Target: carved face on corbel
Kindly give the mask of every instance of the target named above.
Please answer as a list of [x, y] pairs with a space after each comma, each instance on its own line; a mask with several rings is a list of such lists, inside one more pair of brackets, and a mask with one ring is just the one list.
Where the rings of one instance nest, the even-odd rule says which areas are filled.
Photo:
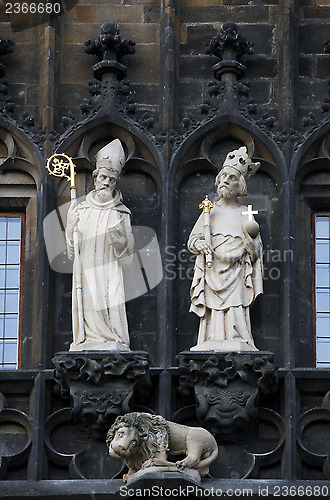
[[258, 412], [256, 405], [256, 401], [258, 394], [258, 389], [240, 381], [236, 381], [228, 387], [221, 387], [215, 386], [209, 387], [204, 385], [196, 386], [197, 408], [196, 412], [198, 420], [205, 423], [205, 426], [217, 435], [223, 428], [225, 433], [231, 431], [235, 432], [241, 428], [246, 424], [252, 422], [257, 418]]

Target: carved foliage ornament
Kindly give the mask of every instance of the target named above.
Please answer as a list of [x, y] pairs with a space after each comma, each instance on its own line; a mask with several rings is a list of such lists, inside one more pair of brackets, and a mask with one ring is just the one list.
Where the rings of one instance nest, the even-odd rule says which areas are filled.
[[104, 73], [115, 73], [119, 80], [126, 76], [126, 67], [123, 60], [123, 56], [127, 54], [135, 54], [135, 41], [120, 38], [119, 31], [119, 26], [115, 23], [109, 22], [101, 25], [101, 32], [98, 38], [93, 40], [89, 40], [85, 42], [86, 47], [85, 52], [92, 55], [97, 55], [99, 60], [100, 61], [93, 66], [94, 73], [97, 80], [101, 80]]
[[219, 58], [222, 58], [225, 50], [228, 49], [235, 53], [237, 58], [241, 57], [245, 54], [252, 54], [254, 50], [253, 49], [253, 42], [247, 40], [239, 35], [237, 25], [232, 22], [227, 22], [223, 24], [223, 25], [218, 34], [206, 43], [205, 53], [210, 55], [214, 55]]
[[[92, 66], [95, 79], [88, 82], [88, 89], [93, 98], [85, 100], [79, 105], [82, 116], [81, 120], [75, 117], [72, 111], [68, 111], [66, 115], [61, 118], [62, 125], [65, 131], [57, 144], [60, 144], [71, 131], [88, 122], [97, 115], [108, 115], [110, 112], [113, 117], [118, 113], [124, 115], [126, 119], [130, 119], [132, 114], [134, 114], [137, 106], [131, 94], [130, 85], [130, 81], [125, 78], [127, 73], [125, 55], [130, 55], [135, 53], [135, 41], [120, 38], [118, 23], [108, 22], [101, 25], [100, 35], [96, 38], [85, 41], [85, 53], [98, 57], [98, 62]], [[144, 126], [137, 123], [141, 128]], [[150, 119], [148, 122], [150, 127]], [[141, 117], [139, 116], [138, 123]]]
[[117, 416], [130, 411], [130, 401], [133, 396], [134, 386], [143, 378], [147, 379], [149, 363], [146, 353], [128, 353], [124, 355], [117, 353], [112, 353], [104, 357], [100, 356], [92, 358], [89, 354], [73, 355], [65, 354], [57, 354], [52, 361], [55, 367], [54, 379], [60, 386], [63, 398], [70, 393], [71, 401], [71, 416], [74, 422], [84, 423], [90, 425], [99, 430], [109, 426]]
[[258, 416], [258, 400], [260, 392], [268, 394], [274, 392], [277, 387], [277, 373], [274, 366], [271, 362], [273, 354], [260, 352], [255, 354], [225, 353], [219, 353], [215, 355], [194, 355], [190, 353], [178, 355], [180, 377], [178, 391], [187, 398], [191, 398], [193, 392], [196, 402], [196, 419], [216, 435], [220, 436], [225, 441], [235, 440], [239, 430], [249, 424], [254, 424]]

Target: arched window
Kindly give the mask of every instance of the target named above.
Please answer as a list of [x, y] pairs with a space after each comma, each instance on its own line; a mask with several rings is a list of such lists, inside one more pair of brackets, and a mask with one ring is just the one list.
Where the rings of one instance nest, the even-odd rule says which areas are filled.
[[299, 347], [297, 351], [297, 366], [324, 368], [330, 368], [330, 279], [329, 275], [330, 263], [330, 188], [329, 161], [327, 157], [326, 139], [322, 138], [314, 147], [319, 148], [321, 156], [310, 159], [311, 153], [306, 154], [306, 160], [301, 162], [296, 179], [296, 186], [299, 194], [297, 198], [297, 243], [298, 257], [296, 266], [299, 300]]
[[36, 262], [38, 252], [37, 237], [37, 199], [41, 181], [40, 167], [42, 160], [39, 152], [36, 148], [22, 132], [0, 119], [0, 370], [14, 370], [18, 368], [26, 368], [31, 366], [32, 338], [36, 331], [34, 321], [38, 321], [38, 306], [35, 299], [36, 295], [35, 275], [39, 268]]

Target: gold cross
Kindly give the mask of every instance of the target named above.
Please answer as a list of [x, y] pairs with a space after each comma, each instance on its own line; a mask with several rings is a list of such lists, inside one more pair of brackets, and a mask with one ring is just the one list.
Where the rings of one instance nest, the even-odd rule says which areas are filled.
[[243, 211], [242, 214], [243, 215], [248, 215], [248, 219], [249, 221], [253, 220], [252, 214], [253, 215], [254, 214], [258, 214], [258, 211], [257, 210], [253, 211], [252, 209], [252, 205], [248, 205], [248, 209], [247, 211]]
[[213, 203], [208, 199], [208, 195], [206, 195], [206, 196], [202, 203], [199, 204], [199, 208], [202, 209], [203, 209], [203, 213], [210, 213], [212, 206], [213, 208]]

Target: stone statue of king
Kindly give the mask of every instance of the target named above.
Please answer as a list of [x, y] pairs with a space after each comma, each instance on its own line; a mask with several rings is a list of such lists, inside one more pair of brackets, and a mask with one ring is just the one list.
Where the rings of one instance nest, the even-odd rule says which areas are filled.
[[[69, 258], [74, 261], [73, 274], [72, 311], [73, 342], [70, 347], [70, 351], [93, 350], [129, 350], [129, 338], [126, 314], [122, 264], [132, 255], [134, 243], [131, 226], [129, 209], [122, 202], [122, 195], [116, 188], [125, 160], [124, 150], [120, 141], [116, 139], [101, 149], [96, 155], [96, 168], [93, 173], [94, 189], [86, 195], [86, 199], [69, 209], [66, 231], [67, 246]], [[74, 245], [74, 231], [78, 232], [78, 245]]]
[[[252, 337], [249, 310], [256, 297], [262, 292], [262, 244], [259, 231], [259, 226], [253, 217], [252, 207], [247, 208], [239, 203], [238, 198], [247, 194], [246, 180], [259, 169], [260, 163], [253, 163], [247, 153], [246, 147], [242, 147], [228, 154], [222, 168], [216, 177], [215, 183], [219, 198], [212, 208], [208, 208], [208, 220], [206, 224], [205, 213], [200, 216], [192, 230], [188, 242], [188, 248], [192, 253], [197, 254], [191, 291], [191, 310], [201, 318], [197, 345], [190, 349], [196, 351], [257, 351]], [[208, 206], [213, 204], [206, 200]]]

